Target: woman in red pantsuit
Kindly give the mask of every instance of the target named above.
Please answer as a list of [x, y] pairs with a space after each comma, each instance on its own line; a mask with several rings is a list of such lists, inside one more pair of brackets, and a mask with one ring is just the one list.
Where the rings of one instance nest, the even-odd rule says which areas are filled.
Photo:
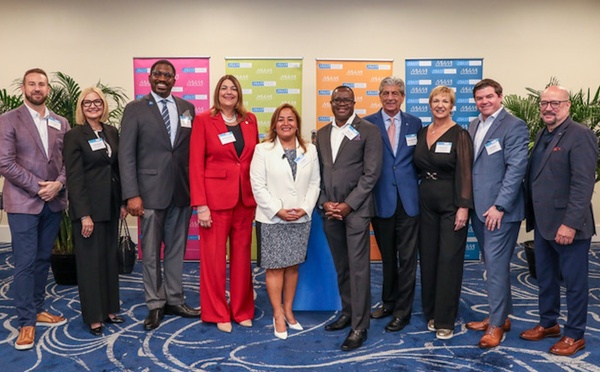
[[[254, 296], [251, 271], [251, 250], [252, 228], [256, 205], [250, 183], [249, 170], [255, 147], [258, 142], [257, 118], [243, 107], [242, 89], [238, 80], [233, 75], [224, 75], [215, 86], [212, 109], [195, 117], [193, 125], [190, 148], [190, 180], [191, 204], [196, 207], [200, 231], [200, 293], [202, 310], [201, 317], [203, 322], [217, 323], [218, 330], [230, 333], [232, 329], [231, 319], [244, 327], [251, 327], [254, 314]], [[229, 238], [230, 280], [230, 300], [228, 305], [226, 294], [226, 265], [228, 240]]]

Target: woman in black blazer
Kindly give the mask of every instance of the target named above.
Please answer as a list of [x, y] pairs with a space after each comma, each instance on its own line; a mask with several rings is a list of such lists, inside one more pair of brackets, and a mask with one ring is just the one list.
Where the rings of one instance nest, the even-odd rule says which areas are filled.
[[68, 131], [64, 138], [63, 154], [67, 176], [67, 185], [70, 215], [72, 219], [73, 237], [76, 252], [77, 272], [81, 309], [83, 321], [89, 325], [91, 333], [96, 336], [102, 336], [102, 323], [122, 323], [125, 319], [115, 314], [120, 310], [118, 260], [117, 250], [118, 244], [118, 218], [125, 218], [128, 212], [122, 207], [118, 163], [118, 132], [116, 128], [102, 123], [108, 116], [108, 106], [104, 94], [96, 86], [83, 90], [78, 99], [76, 111], [76, 121], [79, 125]]

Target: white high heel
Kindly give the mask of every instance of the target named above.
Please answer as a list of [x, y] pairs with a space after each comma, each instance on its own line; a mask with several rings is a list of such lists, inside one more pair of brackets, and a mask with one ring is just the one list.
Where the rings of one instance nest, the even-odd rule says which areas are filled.
[[293, 330], [300, 331], [304, 330], [302, 326], [297, 320], [295, 324], [288, 323], [290, 322], [284, 317], [285, 321], [289, 328]]
[[278, 338], [282, 340], [286, 340], [288, 335], [287, 330], [283, 332], [278, 332], [276, 328], [276, 325], [275, 318], [273, 318], [273, 321], [274, 335]]

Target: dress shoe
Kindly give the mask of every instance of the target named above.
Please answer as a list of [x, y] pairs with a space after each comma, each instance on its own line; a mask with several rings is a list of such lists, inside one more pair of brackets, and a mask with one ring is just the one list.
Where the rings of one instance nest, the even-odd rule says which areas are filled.
[[159, 308], [155, 309], [151, 309], [147, 317], [144, 321], [144, 329], [147, 330], [151, 330], [155, 329], [159, 327], [160, 323], [164, 316], [164, 312], [163, 308]]
[[172, 305], [166, 304], [164, 308], [164, 315], [173, 315], [190, 318], [196, 318], [200, 317], [200, 310], [192, 308], [184, 303], [180, 305]]
[[[471, 330], [480, 331], [486, 331], [489, 325], [489, 317], [481, 321], [477, 321], [469, 322], [466, 324], [466, 328]], [[504, 332], [509, 332], [511, 328], [511, 322], [509, 318], [506, 318], [505, 322], [504, 323], [501, 328], [502, 328]]]
[[232, 326], [231, 322], [224, 322], [222, 323], [217, 323], [217, 329], [222, 332], [229, 333], [233, 332], [232, 331]]
[[90, 333], [95, 336], [99, 337], [103, 336], [103, 329], [102, 325], [99, 326], [94, 328], [90, 327]]
[[37, 314], [36, 321], [36, 326], [46, 326], [51, 327], [63, 325], [67, 323], [67, 319], [64, 318], [64, 317], [51, 314], [46, 311], [40, 312], [42, 313]]
[[325, 331], [334, 331], [341, 330], [351, 325], [351, 320], [350, 316], [349, 316], [342, 314], [339, 318], [325, 326]]
[[300, 331], [304, 330], [302, 326], [297, 320], [296, 323], [292, 324], [286, 319], [288, 318], [284, 318], [288, 327], [293, 330]]
[[370, 316], [374, 319], [378, 319], [386, 317], [392, 315], [393, 311], [384, 307], [382, 307], [372, 312]]
[[548, 337], [559, 337], [561, 333], [560, 328], [561, 327], [557, 324], [549, 328], [545, 328], [538, 324], [537, 326], [531, 329], [522, 332], [520, 335], [521, 338], [530, 341], [538, 341]]
[[104, 322], [106, 323], [117, 324], [124, 323], [125, 319], [123, 317], [116, 315], [115, 315], [112, 317], [109, 316]]
[[561, 340], [556, 343], [550, 348], [549, 352], [556, 355], [563, 356], [570, 356], [576, 353], [576, 352], [585, 348], [585, 342], [584, 338], [577, 340], [573, 340], [575, 339], [565, 336], [561, 338]]
[[448, 340], [452, 338], [453, 336], [453, 330], [449, 329], [437, 329], [436, 332], [436, 337], [437, 339]]
[[347, 337], [340, 348], [344, 351], [350, 351], [361, 347], [363, 343], [367, 340], [367, 330], [352, 330]]
[[276, 322], [274, 317], [273, 320], [274, 335], [278, 338], [282, 340], [286, 340], [288, 335], [287, 330], [283, 332], [278, 332], [276, 328]]
[[428, 321], [427, 325], [427, 329], [432, 332], [436, 332], [435, 323], [436, 322], [432, 319]]
[[241, 326], [249, 328], [252, 327], [252, 320], [250, 319], [246, 319], [248, 320], [244, 320], [238, 323]]
[[410, 324], [408, 319], [403, 319], [395, 317], [385, 326], [385, 330], [388, 332], [397, 332], [403, 329], [406, 325]]
[[485, 333], [481, 338], [479, 342], [479, 347], [484, 349], [491, 348], [498, 346], [505, 338], [504, 327], [500, 327], [492, 325], [489, 325]]
[[35, 326], [22, 326], [19, 332], [19, 335], [16, 342], [14, 346], [16, 350], [25, 350], [33, 348], [35, 339]]

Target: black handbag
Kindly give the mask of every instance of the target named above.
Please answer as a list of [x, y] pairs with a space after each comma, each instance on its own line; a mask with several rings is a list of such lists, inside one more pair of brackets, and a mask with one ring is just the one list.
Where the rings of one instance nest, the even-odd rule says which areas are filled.
[[118, 250], [119, 272], [121, 274], [130, 274], [133, 270], [137, 257], [137, 245], [132, 241], [126, 220], [127, 219], [121, 219], [119, 225], [119, 239]]

